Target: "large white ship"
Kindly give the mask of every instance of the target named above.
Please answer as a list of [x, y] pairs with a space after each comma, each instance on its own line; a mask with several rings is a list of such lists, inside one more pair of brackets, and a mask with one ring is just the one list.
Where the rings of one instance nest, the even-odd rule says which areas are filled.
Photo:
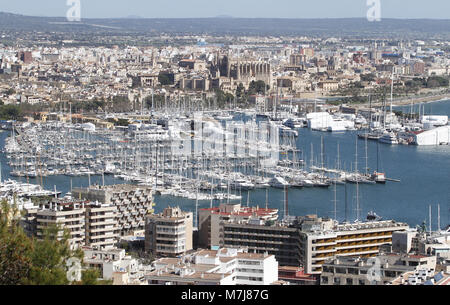
[[383, 134], [383, 135], [379, 140], [380, 143], [382, 143], [394, 145], [399, 144], [398, 138], [397, 138], [396, 134], [392, 132], [390, 132]]

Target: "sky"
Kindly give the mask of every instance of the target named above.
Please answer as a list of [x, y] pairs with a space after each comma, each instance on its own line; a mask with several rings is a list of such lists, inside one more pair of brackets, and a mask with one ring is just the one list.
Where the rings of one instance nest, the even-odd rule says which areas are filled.
[[[351, 18], [357, 17], [365, 18], [369, 7], [366, 0], [219, 0], [101, 0], [78, 0], [81, 4], [81, 18], [119, 18], [133, 16], [148, 18], [193, 18], [214, 17], [223, 15], [235, 17], [264, 18]], [[450, 19], [450, 0], [369, 0], [380, 2], [381, 10], [381, 18], [413, 18]], [[65, 16], [70, 7], [66, 3], [75, 0], [0, 0], [0, 11], [33, 16]]]

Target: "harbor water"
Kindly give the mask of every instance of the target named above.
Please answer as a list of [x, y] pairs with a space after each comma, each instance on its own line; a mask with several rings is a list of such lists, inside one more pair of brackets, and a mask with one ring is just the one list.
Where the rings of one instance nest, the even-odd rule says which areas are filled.
[[[384, 219], [391, 219], [407, 223], [413, 227], [428, 221], [428, 208], [432, 206], [432, 227], [437, 230], [437, 205], [440, 205], [442, 228], [450, 223], [450, 145], [435, 146], [387, 145], [368, 140], [358, 139], [356, 131], [352, 132], [336, 133], [312, 131], [305, 128], [298, 131], [297, 146], [301, 152], [300, 156], [309, 166], [312, 158], [315, 165], [320, 166], [323, 159], [325, 167], [336, 168], [338, 158], [340, 169], [355, 170], [355, 166], [362, 172], [366, 167], [366, 163], [371, 172], [378, 170], [386, 173], [386, 177], [401, 181], [374, 185], [358, 184], [359, 201], [357, 198], [357, 184], [336, 185], [336, 191], [334, 186], [327, 188], [290, 188], [287, 193], [288, 213], [296, 216], [314, 214], [324, 217], [334, 217], [334, 207], [336, 203], [337, 219], [352, 221], [356, 219], [364, 220], [369, 211], [373, 211]], [[44, 188], [50, 190], [56, 188], [64, 194], [70, 191], [71, 187], [86, 187], [89, 183], [88, 177], [49, 176], [42, 178]], [[195, 212], [196, 201], [172, 196], [155, 196], [155, 212], [159, 212], [169, 205], [180, 206], [183, 210]], [[245, 205], [265, 207], [266, 203], [266, 189], [256, 189], [248, 192], [231, 191], [242, 195], [241, 203]], [[270, 188], [268, 194], [268, 207], [279, 209], [280, 215], [284, 215], [285, 195], [283, 190]], [[450, 115], [450, 100], [425, 104], [425, 114]], [[14, 178], [9, 176], [10, 171], [5, 153], [1, 153], [2, 179], [14, 179], [26, 182], [26, 178]], [[105, 174], [104, 184], [129, 183]], [[7, 131], [0, 132], [0, 149], [4, 148], [5, 140], [11, 133]], [[90, 183], [103, 184], [103, 176], [90, 176]], [[211, 201], [198, 201], [198, 208], [210, 207]], [[411, 106], [394, 107], [407, 113], [411, 112]], [[30, 183], [40, 183], [40, 179], [29, 179]], [[417, 104], [413, 111], [418, 112]], [[359, 212], [356, 210], [359, 202]]]

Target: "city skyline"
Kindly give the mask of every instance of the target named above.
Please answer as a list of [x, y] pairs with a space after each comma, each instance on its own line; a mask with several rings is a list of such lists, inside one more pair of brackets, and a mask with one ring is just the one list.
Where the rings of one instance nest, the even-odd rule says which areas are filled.
[[[128, 2], [115, 0], [109, 1], [104, 0], [88, 1], [81, 0], [81, 18], [125, 18], [129, 17], [152, 18], [208, 18], [220, 16], [227, 16], [237, 18], [298, 18], [302, 19], [311, 18], [365, 18], [369, 7], [365, 0], [344, 0], [340, 1], [322, 0], [311, 3], [307, 3], [290, 0], [281, 0], [276, 2], [269, 0], [262, 0], [258, 1], [252, 0], [241, 2], [234, 0], [224, 2], [201, 0], [194, 0], [189, 2], [176, 0], [169, 3], [157, 3], [157, 7], [153, 7], [157, 2], [153, 1], [134, 0], [132, 5]], [[380, 0], [381, 6], [381, 18], [410, 19], [450, 19], [450, 2], [442, 0], [433, 0], [425, 2], [417, 0], [408, 1], [408, 6], [403, 1], [397, 0], [386, 1]], [[69, 7], [65, 0], [47, 0], [38, 2], [26, 0], [21, 0], [13, 2], [0, 0], [0, 11], [24, 15], [50, 17], [65, 17]]]

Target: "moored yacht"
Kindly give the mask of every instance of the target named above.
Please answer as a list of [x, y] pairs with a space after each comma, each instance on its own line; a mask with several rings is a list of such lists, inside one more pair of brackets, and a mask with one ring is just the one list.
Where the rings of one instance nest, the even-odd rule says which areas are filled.
[[283, 189], [286, 187], [289, 187], [289, 184], [284, 178], [277, 176], [270, 180], [269, 185], [274, 188], [278, 188]]
[[379, 138], [378, 142], [382, 143], [394, 145], [399, 144], [398, 138], [397, 138], [396, 134], [392, 132], [388, 132], [388, 133], [383, 134], [383, 136]]

